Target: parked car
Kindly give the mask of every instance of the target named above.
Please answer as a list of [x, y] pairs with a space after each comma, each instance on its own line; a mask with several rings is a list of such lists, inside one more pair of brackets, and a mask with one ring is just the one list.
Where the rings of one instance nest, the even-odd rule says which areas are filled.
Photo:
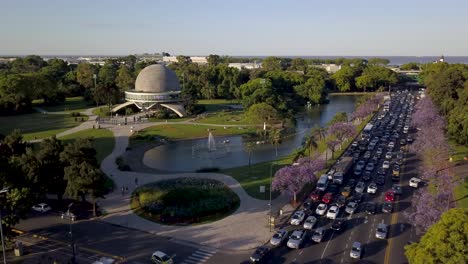
[[336, 218], [339, 213], [339, 208], [336, 206], [331, 206], [328, 211], [326, 217], [329, 219], [336, 219]]
[[367, 214], [375, 214], [376, 212], [376, 204], [373, 202], [369, 202], [366, 204], [366, 208], [365, 210]]
[[346, 213], [351, 214], [355, 213], [356, 210], [358, 206], [359, 205], [355, 202], [349, 202], [346, 207], [345, 210]]
[[151, 262], [157, 264], [172, 264], [174, 263], [173, 259], [166, 254], [160, 251], [156, 251], [152, 254], [151, 258]]
[[300, 225], [303, 221], [305, 217], [305, 212], [300, 210], [301, 211], [296, 211], [291, 218], [290, 223], [292, 225]]
[[316, 214], [319, 215], [323, 216], [327, 210], [328, 207], [327, 204], [322, 203], [318, 205], [316, 209]]
[[269, 247], [265, 246], [261, 246], [257, 248], [250, 258], [250, 260], [254, 263], [262, 262], [262, 261], [266, 259], [269, 254], [270, 254], [271, 250]]
[[327, 204], [331, 203], [331, 202], [333, 198], [333, 194], [331, 193], [326, 193], [322, 198], [322, 202]]
[[322, 241], [325, 234], [325, 229], [322, 227], [315, 229], [312, 234], [311, 239], [313, 241], [317, 243], [320, 243]]
[[368, 187], [367, 188], [367, 193], [372, 194], [376, 194], [376, 193], [378, 189], [378, 187], [376, 183], [370, 183]]
[[299, 249], [303, 243], [305, 239], [306, 235], [306, 231], [304, 230], [295, 230], [291, 235], [287, 243], [287, 247], [295, 249]]
[[308, 216], [303, 225], [304, 229], [313, 229], [313, 228], [317, 221], [317, 218], [313, 216]]
[[274, 246], [278, 246], [282, 244], [285, 240], [287, 237], [288, 232], [286, 230], [282, 229], [279, 230], [275, 232], [275, 233], [270, 240], [270, 244]]
[[32, 210], [43, 213], [47, 212], [51, 210], [51, 208], [48, 204], [44, 203], [39, 203], [41, 204], [37, 204], [33, 206], [32, 205]]
[[352, 249], [351, 247], [350, 257], [353, 258], [357, 258], [355, 259], [361, 258], [362, 252], [363, 251], [362, 244], [359, 242], [353, 242]]
[[388, 226], [385, 224], [383, 223], [379, 223], [376, 230], [376, 238], [381, 239], [385, 239], [387, 238], [388, 230]]
[[78, 218], [78, 217], [75, 213], [68, 211], [67, 211], [61, 214], [61, 216], [62, 219], [68, 219], [72, 221], [76, 221]]
[[387, 191], [385, 195], [385, 201], [391, 202], [395, 201], [395, 195], [394, 191]]

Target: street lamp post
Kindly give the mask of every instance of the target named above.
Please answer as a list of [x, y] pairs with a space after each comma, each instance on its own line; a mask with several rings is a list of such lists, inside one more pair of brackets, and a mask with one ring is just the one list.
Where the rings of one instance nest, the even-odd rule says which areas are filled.
[[70, 242], [72, 253], [72, 258], [71, 260], [72, 264], [76, 263], [75, 262], [76, 255], [75, 254], [75, 247], [73, 237], [72, 223], [71, 208], [74, 204], [75, 203], [70, 203], [68, 206], [68, 210], [69, 224]]
[[274, 162], [271, 163], [270, 172], [270, 179], [269, 196], [269, 227], [271, 233], [272, 231], [272, 225], [271, 221], [272, 215], [272, 180], [273, 166]]
[[[3, 254], [3, 260], [4, 264], [6, 264], [6, 252], [4, 240], [3, 230], [2, 217], [1, 212], [3, 208], [3, 200], [0, 209], [0, 233], [2, 246]], [[5, 195], [6, 197], [6, 193], [9, 191], [9, 187], [6, 187], [1, 190], [0, 191], [0, 196], [2, 199], [2, 201]]]

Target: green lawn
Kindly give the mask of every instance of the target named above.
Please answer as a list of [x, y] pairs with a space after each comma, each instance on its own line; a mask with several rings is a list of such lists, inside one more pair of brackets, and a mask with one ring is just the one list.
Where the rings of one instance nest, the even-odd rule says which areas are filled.
[[211, 100], [199, 100], [196, 104], [205, 106], [206, 111], [209, 112], [216, 112], [231, 108], [227, 105], [240, 104], [240, 100], [233, 100], [217, 99], [213, 99]]
[[130, 138], [130, 146], [134, 146], [152, 139], [155, 135], [156, 136], [172, 140], [177, 140], [195, 138], [207, 137], [208, 133], [208, 129], [210, 129], [213, 135], [216, 136], [242, 134], [253, 132], [253, 130], [247, 128], [241, 129], [238, 127], [228, 127], [226, 128], [206, 125], [188, 124], [167, 124], [159, 125], [147, 128], [140, 131], [136, 134]]
[[106, 129], [89, 129], [81, 131], [59, 138], [65, 142], [69, 142], [75, 139], [80, 138], [90, 137], [94, 138], [94, 146], [97, 152], [96, 156], [99, 163], [101, 163], [103, 159], [111, 153], [114, 147], [115, 141], [112, 132]]
[[70, 112], [81, 112], [86, 110], [86, 109], [94, 107], [94, 105], [90, 105], [85, 101], [83, 97], [69, 97], [71, 98], [66, 98], [65, 102], [61, 104], [57, 105], [50, 106], [42, 104], [42, 100], [36, 100], [32, 103], [34, 107], [38, 107], [45, 110], [49, 112], [61, 112], [61, 111], [69, 113]]
[[165, 122], [167, 121], [168, 123], [175, 122], [181, 122], [186, 121], [194, 118], [192, 117], [181, 117], [183, 118], [166, 119], [150, 118], [149, 119], [150, 122]]
[[15, 129], [20, 129], [23, 135], [25, 140], [31, 140], [37, 138], [37, 139], [49, 137], [81, 124], [80, 119], [87, 120], [88, 116], [77, 117], [77, 121], [69, 114], [50, 114], [32, 113], [30, 114], [26, 114], [11, 116], [0, 116], [0, 133], [4, 134], [8, 134]]
[[464, 157], [468, 157], [468, 146], [459, 145], [452, 140], [449, 140], [449, 143], [452, 150], [452, 152], [451, 156], [453, 160], [453, 162], [455, 162], [463, 160]]
[[457, 201], [458, 207], [467, 208], [468, 208], [468, 177], [464, 177], [466, 178], [460, 183], [460, 185], [455, 188], [455, 200]]
[[230, 111], [228, 112], [227, 112], [208, 113], [206, 117], [198, 119], [194, 122], [198, 123], [219, 124], [230, 124], [243, 125], [247, 125], [248, 123], [244, 118], [244, 111]]

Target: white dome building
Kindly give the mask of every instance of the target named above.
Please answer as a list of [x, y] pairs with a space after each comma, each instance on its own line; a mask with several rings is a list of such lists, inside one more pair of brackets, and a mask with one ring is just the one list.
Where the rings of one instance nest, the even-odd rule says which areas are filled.
[[156, 64], [145, 67], [139, 74], [136, 79], [134, 90], [125, 91], [125, 99], [127, 102], [116, 107], [111, 111], [115, 112], [129, 105], [133, 104], [143, 111], [159, 106], [165, 107], [173, 111], [181, 117], [185, 116], [186, 114], [185, 110], [182, 104], [183, 100], [179, 97], [181, 92], [180, 88], [179, 81], [174, 71], [163, 65], [157, 64]]

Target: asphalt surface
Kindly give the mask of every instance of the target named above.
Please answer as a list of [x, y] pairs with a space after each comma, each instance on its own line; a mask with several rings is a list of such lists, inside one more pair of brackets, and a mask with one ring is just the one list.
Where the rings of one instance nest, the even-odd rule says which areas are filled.
[[[324, 216], [318, 217], [318, 223], [314, 228], [322, 226], [327, 228], [327, 233], [321, 243], [315, 243], [310, 240], [310, 232], [302, 248], [294, 250], [288, 248], [284, 245], [273, 249], [270, 255], [265, 259], [264, 263], [382, 263], [387, 264], [392, 263], [407, 263], [403, 247], [409, 242], [415, 240], [415, 235], [410, 224], [401, 212], [411, 210], [411, 197], [414, 189], [408, 185], [409, 179], [416, 176], [416, 170], [418, 161], [414, 154], [405, 152], [404, 162], [401, 167], [400, 182], [392, 182], [390, 169], [386, 172], [385, 185], [378, 187], [377, 194], [368, 194], [364, 192], [363, 200], [354, 214], [348, 215], [341, 209], [339, 218], [346, 218], [345, 227], [340, 231], [329, 230], [332, 220], [327, 220]], [[393, 209], [393, 213], [381, 213], [381, 207], [385, 200], [385, 192], [391, 189], [394, 183], [400, 184], [403, 190], [402, 195], [396, 198]], [[355, 241], [362, 243], [364, 247], [362, 259], [357, 260], [350, 258], [350, 252], [352, 245]], [[378, 223], [384, 223], [390, 226], [387, 239], [379, 239], [375, 237], [376, 230]], [[377, 213], [369, 216], [365, 211], [365, 204], [371, 201], [377, 203]], [[373, 172], [373, 177], [377, 175], [377, 169], [382, 165], [386, 150], [382, 156]], [[395, 142], [394, 154], [398, 151], [400, 147], [398, 138]], [[286, 230], [302, 229], [302, 226], [296, 227], [288, 226]], [[406, 138], [405, 134], [400, 131], [400, 138]], [[396, 159], [393, 155], [391, 166], [395, 163]], [[377, 147], [373, 151], [371, 157], [375, 155]], [[313, 209], [320, 203], [315, 202]], [[367, 187], [372, 180], [365, 183]], [[414, 133], [409, 133], [414, 139]], [[357, 182], [361, 179], [356, 177]]]

